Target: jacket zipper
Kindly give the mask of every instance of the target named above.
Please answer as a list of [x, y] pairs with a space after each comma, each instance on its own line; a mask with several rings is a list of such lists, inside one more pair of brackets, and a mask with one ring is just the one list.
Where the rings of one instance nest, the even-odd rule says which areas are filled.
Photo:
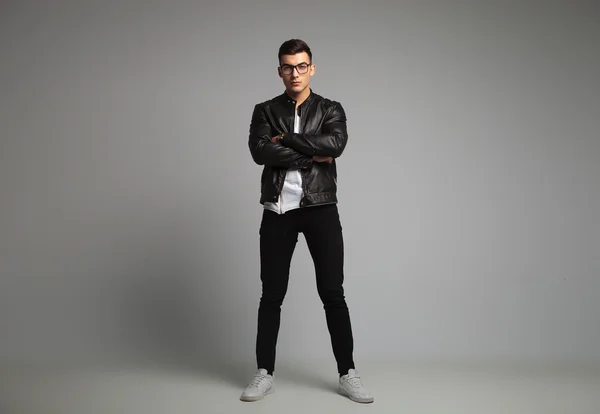
[[286, 177], [284, 174], [282, 181], [282, 183], [279, 189], [279, 194], [278, 198], [279, 202], [279, 210], [280, 214], [283, 214], [283, 188], [285, 185], [285, 181]]
[[[283, 187], [285, 184], [285, 179], [286, 177], [284, 175], [283, 184], [280, 189], [279, 196], [279, 208], [280, 214], [283, 214], [283, 200], [282, 193]], [[291, 128], [289, 128], [290, 132], [295, 130], [294, 126], [297, 108], [294, 105], [293, 112], [292, 123]], [[306, 191], [305, 188], [305, 181], [302, 170], [300, 170], [300, 173], [302, 181], [302, 199]], [[304, 116], [303, 116], [299, 119], [301, 119], [301, 126], [300, 130], [303, 130], [303, 128], [305, 121]], [[286, 170], [286, 174], [287, 176], [287, 172]]]
[[[283, 184], [280, 193], [280, 214], [283, 214], [283, 200], [282, 193], [283, 187], [285, 184], [285, 180], [287, 176], [287, 170], [286, 168], [286, 173], [284, 177]], [[293, 113], [292, 122], [291, 128], [288, 128], [288, 130], [293, 132], [294, 130], [294, 126], [296, 113], [296, 109], [294, 105]]]

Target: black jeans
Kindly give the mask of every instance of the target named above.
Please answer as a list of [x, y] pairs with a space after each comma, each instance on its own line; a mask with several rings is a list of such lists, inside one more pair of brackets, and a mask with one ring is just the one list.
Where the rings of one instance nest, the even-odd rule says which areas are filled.
[[343, 266], [344, 260], [344, 248], [341, 224], [336, 204], [325, 205], [292, 210], [282, 215], [264, 209], [260, 229], [260, 274], [262, 285], [262, 293], [258, 313], [258, 324], [256, 346], [257, 365], [270, 373], [274, 372], [277, 339], [280, 325], [281, 306], [287, 291], [292, 256], [300, 233], [304, 234], [315, 267], [317, 290], [324, 307], [327, 325], [339, 374], [346, 374], [349, 369], [354, 368], [353, 353], [353, 338], [349, 312], [345, 299], [343, 286], [344, 276]]

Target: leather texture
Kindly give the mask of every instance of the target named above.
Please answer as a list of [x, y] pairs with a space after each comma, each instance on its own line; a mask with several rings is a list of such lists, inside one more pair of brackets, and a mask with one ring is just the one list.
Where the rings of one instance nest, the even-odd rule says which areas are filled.
[[[283, 186], [287, 169], [293, 168], [300, 169], [303, 186], [303, 197], [300, 204], [300, 208], [324, 204], [337, 203], [337, 176], [336, 159], [341, 156], [347, 144], [348, 138], [345, 111], [340, 103], [323, 97], [311, 90], [309, 97], [298, 107], [301, 122], [300, 133], [293, 133], [296, 101], [284, 93], [269, 100], [255, 105], [250, 126], [248, 143], [250, 152], [255, 163], [262, 166], [260, 203], [277, 200]], [[313, 156], [333, 157], [333, 163], [313, 161]], [[286, 133], [283, 139], [276, 143], [272, 143], [272, 138], [282, 132]]]

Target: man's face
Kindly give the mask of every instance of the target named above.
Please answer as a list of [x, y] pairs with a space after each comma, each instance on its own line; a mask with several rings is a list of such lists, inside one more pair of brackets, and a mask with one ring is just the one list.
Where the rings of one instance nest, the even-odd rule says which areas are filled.
[[288, 91], [294, 94], [298, 94], [305, 90], [310, 85], [310, 78], [315, 74], [315, 66], [310, 62], [310, 58], [306, 52], [302, 52], [294, 55], [282, 55], [278, 69], [279, 75], [282, 79], [285, 86]]

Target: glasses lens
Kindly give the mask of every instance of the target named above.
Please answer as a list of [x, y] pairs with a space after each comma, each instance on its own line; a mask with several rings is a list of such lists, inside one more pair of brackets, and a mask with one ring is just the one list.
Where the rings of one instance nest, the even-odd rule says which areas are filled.
[[309, 64], [304, 63], [296, 66], [286, 65], [282, 65], [281, 67], [282, 73], [288, 75], [293, 73], [294, 69], [296, 69], [297, 70], [299, 74], [303, 74], [307, 73], [310, 66]]

